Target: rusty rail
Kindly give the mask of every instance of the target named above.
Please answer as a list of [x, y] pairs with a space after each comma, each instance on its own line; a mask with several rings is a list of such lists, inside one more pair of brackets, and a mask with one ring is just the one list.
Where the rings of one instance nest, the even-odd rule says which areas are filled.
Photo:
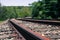
[[[18, 31], [9, 21], [9, 24], [16, 32], [18, 36], [16, 37], [19, 38], [14, 40], [26, 40]], [[11, 34], [11, 36], [12, 36], [12, 35]]]
[[34, 32], [31, 30], [26, 28], [23, 24], [20, 24], [16, 21], [18, 20], [10, 20], [10, 22], [13, 26], [14, 25], [15, 28], [23, 35], [26, 40], [49, 40], [51, 39], [47, 38], [36, 32]]
[[25, 19], [21, 18], [23, 19], [16, 19], [18, 20], [27, 21], [37, 23], [49, 24], [52, 25], [59, 25], [60, 27], [60, 21], [58, 20], [41, 20], [29, 19]]

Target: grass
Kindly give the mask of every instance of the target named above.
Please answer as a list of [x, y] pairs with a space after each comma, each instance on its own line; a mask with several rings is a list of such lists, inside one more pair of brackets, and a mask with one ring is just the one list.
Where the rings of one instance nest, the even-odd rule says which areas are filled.
[[0, 21], [1, 24], [3, 21]]
[[0, 22], [4, 22], [2, 21], [0, 21]]

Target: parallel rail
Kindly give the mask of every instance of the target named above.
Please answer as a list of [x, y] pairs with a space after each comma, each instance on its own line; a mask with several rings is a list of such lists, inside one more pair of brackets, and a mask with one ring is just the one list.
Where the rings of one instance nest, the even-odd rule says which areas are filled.
[[59, 25], [60, 27], [60, 20], [41, 20], [29, 19], [16, 19], [18, 20], [27, 21], [37, 23], [49, 24], [52, 25]]

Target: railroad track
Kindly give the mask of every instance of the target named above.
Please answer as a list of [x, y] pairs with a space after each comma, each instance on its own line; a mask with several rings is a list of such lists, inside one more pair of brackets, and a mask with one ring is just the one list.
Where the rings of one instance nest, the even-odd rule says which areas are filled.
[[0, 40], [60, 40], [60, 21], [56, 21], [50, 20], [52, 21], [48, 20], [37, 20], [25, 19], [21, 19], [15, 20], [17, 19], [12, 19], [8, 21], [7, 21], [0, 25]]
[[11, 22], [5, 21], [1, 24], [0, 25], [0, 40], [26, 40], [14, 27], [12, 24], [9, 23]]
[[[29, 19], [19, 19], [19, 20], [15, 20], [14, 18], [13, 20], [10, 20], [11, 23], [16, 26], [15, 27], [26, 38], [26, 40], [29, 40], [30, 39], [30, 40], [60, 40], [60, 21], [51, 21], [49, 20], [49, 21], [48, 20], [29, 20]], [[28, 34], [26, 35], [26, 34]], [[21, 32], [20, 31], [21, 31]], [[26, 33], [27, 32], [27, 33]], [[27, 36], [28, 35], [28, 36]]]

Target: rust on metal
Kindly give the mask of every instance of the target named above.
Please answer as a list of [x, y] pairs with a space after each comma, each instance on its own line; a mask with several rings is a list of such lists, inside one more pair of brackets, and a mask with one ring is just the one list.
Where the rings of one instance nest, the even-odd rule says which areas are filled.
[[34, 32], [31, 30], [25, 27], [26, 26], [22, 24], [18, 24], [18, 22], [16, 21], [19, 21], [14, 19], [12, 20], [11, 21], [23, 29], [36, 36], [37, 37], [42, 39], [43, 40], [50, 40], [50, 39], [44, 36], [41, 36], [43, 35], [37, 32]]
[[18, 39], [14, 39], [17, 40], [26, 40], [17, 30], [14, 26], [10, 23], [10, 26], [13, 26], [12, 28], [16, 31], [15, 33], [10, 35], [11, 37], [12, 35], [16, 37], [16, 35]]
[[13, 24], [12, 26], [8, 20], [5, 21], [0, 24], [0, 40], [27, 40], [14, 28]]
[[19, 20], [27, 21], [34, 22], [44, 22], [55, 23], [60, 23], [60, 21], [58, 20], [40, 20], [28, 19], [16, 19]]

